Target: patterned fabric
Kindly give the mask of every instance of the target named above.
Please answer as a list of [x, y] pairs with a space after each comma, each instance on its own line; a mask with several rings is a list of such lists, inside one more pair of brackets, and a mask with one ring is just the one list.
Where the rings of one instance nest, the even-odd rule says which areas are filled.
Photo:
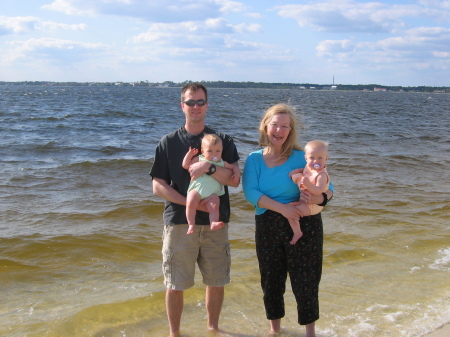
[[285, 316], [284, 297], [287, 277], [289, 273], [292, 289], [297, 303], [298, 323], [304, 325], [312, 323], [319, 319], [319, 301], [318, 297], [319, 287], [322, 271], [323, 241], [323, 226], [320, 214], [301, 218], [301, 223], [303, 235], [295, 245], [290, 244], [293, 233], [288, 221], [285, 217], [278, 213], [269, 210], [262, 214], [255, 216], [256, 222], [255, 242], [261, 277], [261, 285], [263, 292], [266, 315], [269, 320], [279, 319]]

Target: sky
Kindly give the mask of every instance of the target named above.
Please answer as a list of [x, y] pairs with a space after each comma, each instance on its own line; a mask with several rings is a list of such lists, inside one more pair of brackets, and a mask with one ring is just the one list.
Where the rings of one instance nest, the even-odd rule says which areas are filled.
[[332, 84], [377, 84], [393, 86], [450, 86], [450, 0], [388, 1], [325, 0], [311, 1], [286, 0], [56, 0], [0, 0], [0, 81], [148, 82], [219, 81]]

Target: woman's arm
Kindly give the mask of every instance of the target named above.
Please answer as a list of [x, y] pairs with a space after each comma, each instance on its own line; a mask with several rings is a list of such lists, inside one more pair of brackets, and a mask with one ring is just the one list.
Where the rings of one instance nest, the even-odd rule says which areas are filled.
[[310, 204], [316, 204], [321, 206], [325, 206], [326, 205], [328, 201], [330, 201], [333, 196], [334, 191], [332, 186], [330, 182], [330, 190], [329, 188], [326, 192], [322, 192], [326, 195], [326, 199], [325, 197], [322, 193], [319, 195], [314, 195], [307, 190], [302, 190], [302, 192], [300, 196], [300, 200], [303, 202]]
[[302, 212], [298, 208], [294, 207], [300, 204], [300, 201], [283, 204], [272, 199], [265, 195], [262, 195], [258, 202], [258, 207], [269, 209], [273, 211], [277, 212], [281, 214], [288, 219], [296, 219], [302, 216]]

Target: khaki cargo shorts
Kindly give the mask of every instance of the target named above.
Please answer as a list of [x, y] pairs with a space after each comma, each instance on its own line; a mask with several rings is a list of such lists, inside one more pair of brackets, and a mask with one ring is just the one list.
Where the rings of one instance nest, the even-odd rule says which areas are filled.
[[197, 225], [193, 234], [187, 235], [188, 224], [184, 225], [164, 225], [162, 254], [163, 258], [162, 268], [166, 287], [176, 290], [184, 290], [194, 286], [195, 266], [196, 261], [203, 277], [203, 283], [209, 286], [220, 287], [230, 282], [230, 272], [231, 262], [230, 247], [228, 239], [228, 223], [221, 229], [212, 232], [209, 225]]

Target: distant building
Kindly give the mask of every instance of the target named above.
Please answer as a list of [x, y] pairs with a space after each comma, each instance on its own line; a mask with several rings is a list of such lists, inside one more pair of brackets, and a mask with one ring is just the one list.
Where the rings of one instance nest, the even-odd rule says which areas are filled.
[[374, 88], [374, 92], [385, 92], [388, 90], [385, 88]]

